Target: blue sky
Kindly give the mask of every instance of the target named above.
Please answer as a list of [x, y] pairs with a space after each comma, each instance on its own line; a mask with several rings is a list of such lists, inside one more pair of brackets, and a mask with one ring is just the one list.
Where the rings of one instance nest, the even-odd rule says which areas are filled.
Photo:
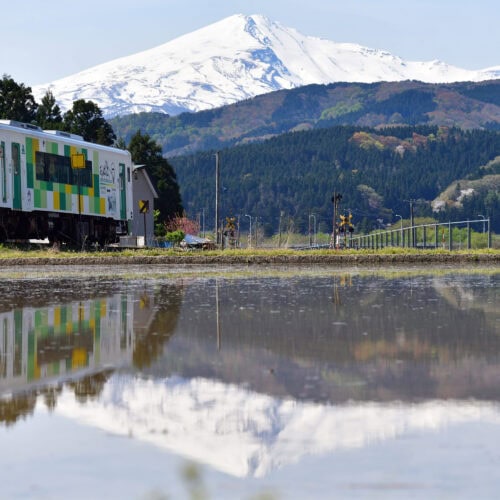
[[87, 0], [80, 2], [65, 0], [24, 0], [2, 4], [1, 18], [2, 43], [0, 47], [0, 74], [9, 74], [18, 82], [31, 86], [52, 81], [104, 62], [160, 45], [177, 37], [234, 14], [261, 14], [308, 35], [325, 38], [338, 42], [353, 42], [373, 48], [384, 49], [407, 60], [426, 61], [436, 59], [467, 69], [480, 69], [500, 65], [500, 32], [498, 25], [500, 18], [500, 2], [495, 0], [341, 0]]

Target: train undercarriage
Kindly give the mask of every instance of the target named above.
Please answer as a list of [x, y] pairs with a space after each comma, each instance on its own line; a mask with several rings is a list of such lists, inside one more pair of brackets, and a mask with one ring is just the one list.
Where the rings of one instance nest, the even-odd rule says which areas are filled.
[[69, 247], [80, 248], [95, 245], [103, 246], [117, 242], [122, 228], [119, 221], [109, 218], [75, 214], [37, 211], [27, 212], [5, 209], [0, 209], [0, 242], [14, 241], [47, 240], [51, 244], [62, 244]]

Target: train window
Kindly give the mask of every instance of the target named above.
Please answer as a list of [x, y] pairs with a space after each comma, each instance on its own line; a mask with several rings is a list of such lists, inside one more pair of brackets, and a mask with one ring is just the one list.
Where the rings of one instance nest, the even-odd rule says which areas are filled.
[[36, 153], [36, 163], [35, 167], [36, 177], [37, 180], [45, 180], [45, 168], [44, 157], [43, 153], [37, 152]]
[[80, 175], [80, 184], [81, 186], [92, 187], [92, 162], [88, 160], [86, 160], [86, 165], [84, 169], [79, 169]]
[[54, 182], [65, 184], [75, 184], [79, 183], [81, 186], [92, 187], [92, 162], [87, 159], [85, 169], [79, 169], [78, 177], [71, 167], [71, 162], [70, 157], [41, 152], [36, 152], [36, 179], [41, 181]]

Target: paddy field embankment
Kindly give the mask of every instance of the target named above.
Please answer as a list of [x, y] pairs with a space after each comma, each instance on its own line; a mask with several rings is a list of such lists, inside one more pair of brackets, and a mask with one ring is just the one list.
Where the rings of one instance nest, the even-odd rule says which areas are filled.
[[84, 265], [173, 265], [246, 264], [309, 265], [324, 264], [340, 266], [344, 265], [433, 264], [463, 265], [468, 264], [500, 265], [500, 250], [495, 249], [450, 251], [444, 250], [391, 249], [375, 250], [304, 250], [266, 249], [206, 251], [192, 251], [148, 249], [109, 251], [75, 252], [50, 249], [36, 250], [25, 250], [2, 248], [0, 252], [0, 266]]

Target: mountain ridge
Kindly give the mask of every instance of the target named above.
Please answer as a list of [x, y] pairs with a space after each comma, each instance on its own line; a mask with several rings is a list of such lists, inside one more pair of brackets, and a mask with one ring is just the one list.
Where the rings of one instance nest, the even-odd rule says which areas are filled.
[[315, 84], [298, 88], [272, 92], [222, 107], [193, 113], [185, 113], [172, 117], [156, 113], [144, 113], [113, 118], [109, 121], [117, 135], [129, 141], [137, 129], [147, 133], [161, 146], [165, 155], [170, 157], [210, 149], [220, 149], [246, 143], [260, 141], [288, 132], [340, 125], [379, 127], [421, 124], [443, 126], [454, 126], [466, 129], [481, 129], [500, 130], [500, 80], [473, 83], [431, 84], [411, 81], [397, 82], [379, 82], [370, 84], [348, 83], [339, 83], [324, 85]]
[[417, 80], [435, 83], [458, 81], [481, 81], [500, 77], [500, 66], [477, 71], [457, 68], [440, 61], [418, 62], [406, 61], [383, 50], [373, 49], [352, 43], [339, 43], [306, 35], [257, 14], [250, 16], [237, 14], [177, 38], [157, 47], [99, 65], [47, 84], [35, 86], [32, 91], [39, 100], [47, 90], [51, 90], [62, 109], [69, 109], [76, 99], [87, 99], [97, 103], [106, 117], [141, 112], [159, 112], [172, 115], [215, 108], [277, 90], [294, 88], [310, 84], [324, 84], [341, 81], [358, 82]]

